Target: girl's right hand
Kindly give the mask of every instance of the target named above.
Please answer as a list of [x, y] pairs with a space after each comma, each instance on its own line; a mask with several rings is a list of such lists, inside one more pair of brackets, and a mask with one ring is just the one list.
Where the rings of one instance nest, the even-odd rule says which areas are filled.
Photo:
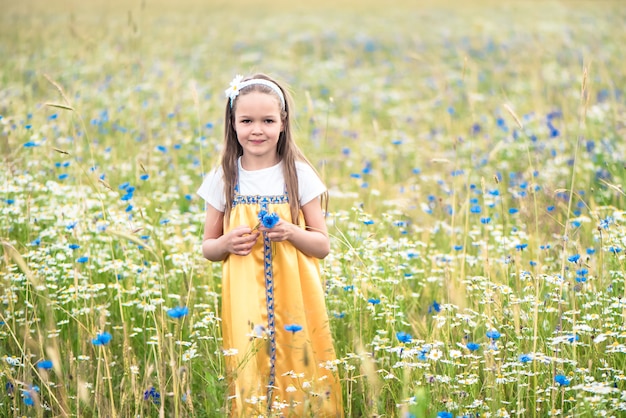
[[250, 254], [260, 234], [258, 230], [253, 230], [247, 226], [238, 226], [225, 235], [226, 241], [226, 248], [229, 253], [241, 256], [245, 256]]

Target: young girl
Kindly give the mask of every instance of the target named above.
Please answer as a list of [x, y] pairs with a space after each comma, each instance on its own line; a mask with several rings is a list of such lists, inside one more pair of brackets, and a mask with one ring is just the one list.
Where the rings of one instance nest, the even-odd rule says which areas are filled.
[[236, 77], [226, 91], [225, 140], [221, 164], [207, 175], [197, 193], [207, 202], [202, 252], [206, 259], [223, 262], [222, 325], [224, 351], [227, 355], [227, 369], [231, 384], [232, 416], [270, 415], [275, 416], [343, 416], [340, 386], [336, 371], [336, 361], [320, 277], [318, 261], [329, 253], [330, 247], [322, 206], [327, 195], [326, 188], [313, 168], [295, 144], [290, 131], [290, 99], [285, 90], [266, 75], [257, 74], [249, 78]]

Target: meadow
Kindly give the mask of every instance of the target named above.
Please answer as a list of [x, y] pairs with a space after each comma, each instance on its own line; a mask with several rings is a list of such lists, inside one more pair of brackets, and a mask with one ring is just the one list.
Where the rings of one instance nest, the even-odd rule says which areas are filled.
[[333, 251], [321, 264], [343, 392], [346, 417], [617, 417], [626, 415], [626, 223], [624, 182], [626, 178], [626, 70], [622, 56], [626, 42], [626, 9], [620, 1], [566, 1], [372, 2], [228, 2], [180, 1], [29, 1], [0, 3], [0, 156], [0, 416], [219, 417], [228, 413], [227, 384], [220, 333], [220, 264], [203, 260], [200, 250], [205, 206], [195, 193], [205, 174], [217, 163], [222, 145], [224, 90], [234, 75], [265, 71], [288, 84], [296, 105], [296, 139], [330, 189], [328, 224]]

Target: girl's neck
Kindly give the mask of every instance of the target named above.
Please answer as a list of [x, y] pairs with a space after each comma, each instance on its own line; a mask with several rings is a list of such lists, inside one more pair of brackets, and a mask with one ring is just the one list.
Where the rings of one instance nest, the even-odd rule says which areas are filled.
[[270, 158], [256, 158], [244, 155], [241, 155], [241, 165], [244, 170], [249, 171], [259, 170], [275, 166], [281, 161], [278, 155], [275, 155]]

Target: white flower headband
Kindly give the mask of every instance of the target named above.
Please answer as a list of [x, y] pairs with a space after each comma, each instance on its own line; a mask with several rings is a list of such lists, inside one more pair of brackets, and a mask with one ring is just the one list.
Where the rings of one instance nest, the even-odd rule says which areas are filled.
[[274, 83], [268, 80], [262, 79], [250, 79], [242, 82], [243, 76], [238, 74], [231, 82], [229, 88], [225, 90], [225, 96], [230, 99], [231, 108], [235, 99], [239, 94], [240, 90], [248, 86], [257, 84], [266, 86], [272, 89], [280, 98], [283, 111], [285, 108], [285, 101], [284, 96], [280, 88]]

